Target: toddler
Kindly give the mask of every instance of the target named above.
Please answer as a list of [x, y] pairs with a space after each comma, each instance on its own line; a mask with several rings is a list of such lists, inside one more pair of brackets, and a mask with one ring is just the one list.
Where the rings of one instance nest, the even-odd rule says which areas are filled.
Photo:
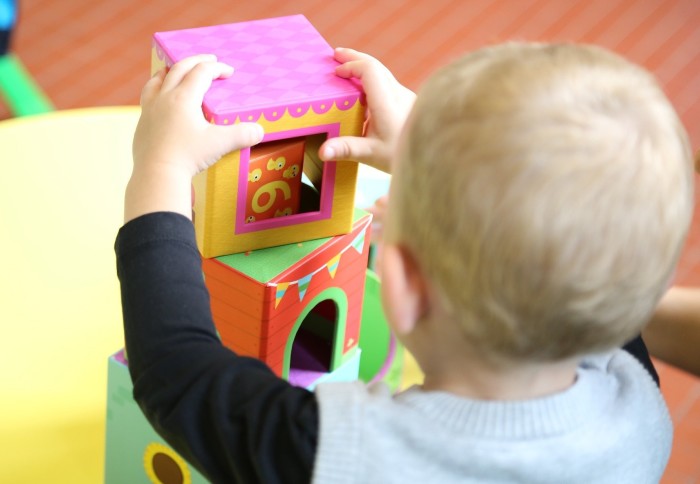
[[692, 164], [687, 137], [672, 107], [649, 74], [606, 50], [582, 45], [504, 44], [470, 53], [433, 74], [415, 98], [375, 58], [349, 49], [336, 49], [337, 75], [361, 80], [367, 95], [369, 117], [366, 138], [331, 138], [319, 149], [322, 159], [357, 160], [392, 172], [380, 267], [384, 308], [392, 330], [415, 357], [425, 376], [424, 383], [393, 396], [380, 385], [369, 387], [361, 382], [320, 384], [314, 393], [287, 384], [256, 359], [238, 356], [220, 344], [212, 320], [190, 217], [190, 181], [227, 152], [260, 142], [263, 134], [259, 125], [212, 126], [201, 114], [201, 101], [212, 80], [236, 74], [208, 54], [188, 58], [149, 80], [142, 93], [143, 112], [134, 137], [134, 167], [125, 198], [125, 223], [115, 242], [134, 397], [157, 432], [213, 482], [449, 483], [453, 482], [648, 483], [659, 481], [671, 450], [672, 424], [640, 339], [632, 345], [638, 358], [620, 347], [639, 334], [669, 282], [689, 225], [692, 208]]

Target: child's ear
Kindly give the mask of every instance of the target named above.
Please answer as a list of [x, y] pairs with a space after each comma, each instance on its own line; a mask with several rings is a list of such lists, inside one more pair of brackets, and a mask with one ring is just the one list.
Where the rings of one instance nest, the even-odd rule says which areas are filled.
[[407, 248], [392, 244], [384, 244], [380, 261], [381, 269], [381, 279], [382, 297], [388, 321], [393, 330], [399, 335], [406, 335], [413, 331], [417, 322], [426, 315], [428, 308], [428, 288], [426, 278], [414, 257]]

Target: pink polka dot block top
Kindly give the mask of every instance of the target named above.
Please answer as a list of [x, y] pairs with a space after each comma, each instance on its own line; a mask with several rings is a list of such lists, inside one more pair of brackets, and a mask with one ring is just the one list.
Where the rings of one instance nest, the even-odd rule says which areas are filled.
[[194, 54], [209, 53], [217, 55], [218, 59], [234, 67], [234, 74], [228, 79], [216, 80], [204, 98], [203, 108], [205, 116], [217, 124], [230, 124], [240, 121], [257, 121], [262, 115], [269, 121], [276, 121], [287, 112], [294, 117], [301, 117], [311, 109], [320, 115], [334, 107], [345, 111], [361, 101], [362, 89], [353, 81], [340, 78], [335, 75], [335, 67], [339, 64], [333, 58], [333, 49], [302, 14], [290, 16], [207, 27], [156, 33], [154, 37], [155, 54], [169, 67], [175, 62]]

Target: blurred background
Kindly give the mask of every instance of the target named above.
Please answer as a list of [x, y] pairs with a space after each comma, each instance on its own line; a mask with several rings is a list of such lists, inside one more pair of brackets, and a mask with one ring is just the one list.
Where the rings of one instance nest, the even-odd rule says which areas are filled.
[[[495, 42], [518, 40], [591, 42], [612, 49], [654, 73], [676, 108], [689, 134], [694, 150], [700, 149], [700, 0], [298, 0], [294, 1], [184, 0], [21, 0], [10, 49], [56, 110], [101, 106], [137, 106], [141, 87], [149, 76], [151, 36], [155, 32], [303, 13], [333, 46], [347, 46], [368, 52], [383, 61], [403, 84], [415, 90], [432, 70], [464, 52]], [[663, 392], [669, 404], [676, 427], [673, 455], [664, 483], [700, 482], [700, 381], [659, 362]], [[56, 466], [52, 482], [100, 482], [104, 435], [91, 423], [90, 429], [66, 429], [50, 445], [58, 446], [65, 435], [89, 435], [80, 448], [81, 455], [61, 455], [58, 450], [50, 466]], [[698, 211], [677, 275], [677, 284], [700, 285], [700, 223]], [[0, 482], [36, 482], [20, 469], [30, 462], [9, 459], [0, 465]], [[21, 442], [4, 442], [0, 427], [0, 441], [6, 449], [16, 446], [47, 447], [48, 442], [33, 441], [30, 434]], [[0, 120], [13, 117], [6, 103], [0, 102]], [[107, 354], [92, 363], [106, 375]], [[107, 388], [98, 380], [94, 391], [101, 399]], [[120, 347], [119, 337], [113, 337], [115, 351]], [[0, 463], [9, 453], [1, 452]], [[40, 453], [44, 457], [52, 453], [46, 450]], [[4, 156], [3, 163], [13, 163]]]
[[685, 122], [695, 146], [700, 146], [700, 5], [697, 0], [433, 0], [429, 1], [373, 0], [258, 0], [254, 1], [222, 0], [191, 1], [183, 0], [19, 0], [19, 27], [13, 41], [13, 49], [59, 109], [88, 106], [136, 104], [142, 83], [149, 72], [151, 35], [155, 32], [299, 13], [304, 13], [333, 46], [347, 46], [366, 51], [382, 60], [405, 85], [416, 89], [429, 72], [463, 52], [490, 43], [509, 40], [574, 41], [590, 42], [608, 47], [651, 70], [659, 79]]

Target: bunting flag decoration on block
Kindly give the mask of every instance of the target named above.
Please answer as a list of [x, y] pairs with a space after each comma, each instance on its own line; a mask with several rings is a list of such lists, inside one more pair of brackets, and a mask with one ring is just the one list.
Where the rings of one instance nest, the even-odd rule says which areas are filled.
[[298, 281], [299, 299], [301, 301], [302, 301], [307, 290], [310, 282], [313, 275], [313, 273], [302, 278]]
[[353, 241], [351, 245], [358, 253], [358, 254], [362, 254], [364, 248], [365, 236], [365, 231], [361, 231], [356, 237]]
[[290, 284], [291, 283], [278, 283], [276, 286], [276, 291], [275, 308], [277, 308], [287, 289]]
[[310, 285], [313, 276], [317, 274], [324, 269], [327, 269], [331, 278], [335, 277], [342, 255], [346, 253], [348, 249], [353, 248], [360, 254], [363, 252], [365, 243], [365, 234], [369, 224], [368, 222], [360, 231], [353, 241], [327, 262], [296, 281], [282, 282], [271, 284], [271, 286], [276, 288], [275, 305], [276, 309], [286, 293], [289, 286], [298, 285], [299, 300], [302, 301]]
[[331, 278], [334, 278], [337, 270], [342, 253], [339, 253], [330, 260], [326, 266], [329, 272]]

